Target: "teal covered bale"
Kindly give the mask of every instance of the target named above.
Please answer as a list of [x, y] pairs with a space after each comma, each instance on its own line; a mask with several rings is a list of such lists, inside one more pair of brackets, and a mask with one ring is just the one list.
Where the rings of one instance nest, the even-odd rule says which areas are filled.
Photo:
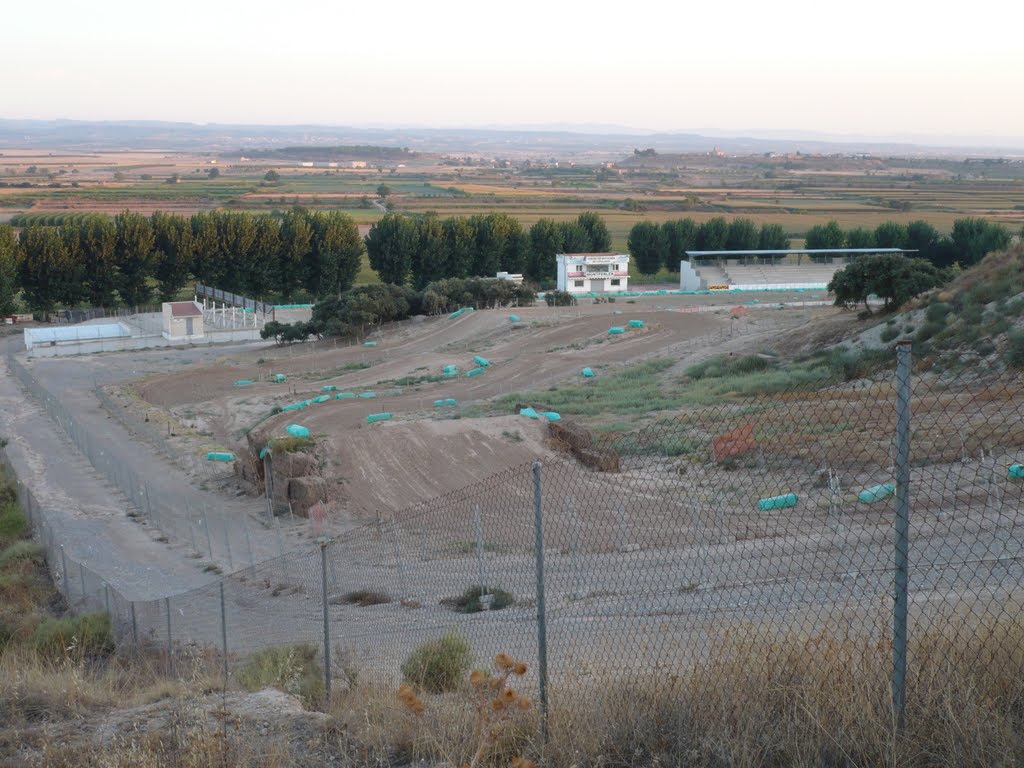
[[478, 366], [486, 368], [490, 366], [490, 362], [485, 358], [481, 356], [478, 355], [474, 356], [474, 361]]
[[895, 485], [891, 484], [880, 484], [860, 491], [858, 495], [858, 500], [863, 503], [871, 504], [885, 499], [895, 493]]
[[618, 327], [614, 326], [609, 328], [608, 333], [610, 335], [618, 335], [623, 334], [626, 330], [622, 327]]
[[479, 367], [470, 370], [466, 372], [466, 377], [473, 377], [481, 375], [485, 372], [485, 368]]
[[633, 320], [629, 320], [628, 325], [633, 328], [641, 328], [645, 327], [645, 322], [642, 320], [635, 319]]
[[351, 392], [340, 392], [334, 396], [336, 400], [347, 399], [351, 399], [356, 398], [356, 394]]
[[310, 432], [308, 428], [304, 426], [296, 424], [290, 424], [286, 426], [286, 431], [290, 436], [298, 438], [306, 438], [310, 437]]
[[791, 493], [778, 496], [763, 498], [758, 501], [757, 506], [758, 510], [762, 511], [766, 511], [794, 507], [798, 504], [798, 495]]
[[234, 453], [226, 452], [211, 451], [207, 453], [207, 460], [221, 462], [230, 462], [235, 460]]
[[453, 407], [458, 405], [458, 401], [453, 398], [447, 398], [445, 399], [439, 399], [434, 401], [434, 407]]
[[593, 378], [595, 375], [593, 371], [590, 367], [584, 367], [581, 371], [581, 375], [586, 378]]
[[238, 387], [250, 385], [254, 383], [252, 380], [245, 379], [241, 379], [234, 382], [234, 386]]
[[524, 416], [528, 418], [535, 419], [539, 419], [539, 415], [535, 409], [531, 407], [521, 408], [518, 415]]
[[378, 342], [374, 341], [365, 341], [367, 342], [363, 342], [363, 346], [366, 347], [376, 347]]
[[275, 374], [273, 378], [275, 383], [284, 383], [287, 378], [285, 374]]
[[541, 415], [550, 422], [556, 421], [560, 421], [561, 417], [559, 413], [555, 412], [542, 412]]
[[358, 395], [359, 398], [368, 399], [372, 399], [377, 397], [376, 392], [363, 392]]
[[518, 323], [520, 322], [520, 318], [519, 316], [515, 314], [511, 314], [509, 317], [510, 322], [514, 323]]
[[322, 403], [331, 400], [331, 397], [328, 395], [322, 395], [316, 397], [311, 400], [311, 403]]
[[367, 423], [373, 423], [381, 421], [392, 420], [392, 412], [381, 412], [383, 413], [371, 414], [367, 416]]
[[1020, 479], [1024, 478], [1024, 465], [1020, 464], [1014, 464], [1009, 467], [1008, 474], [1010, 478]]
[[303, 410], [306, 406], [306, 402], [297, 402], [282, 407], [281, 410], [285, 412], [290, 411]]
[[328, 392], [337, 391], [338, 388], [337, 385], [329, 384], [323, 386], [322, 389], [323, 392]]

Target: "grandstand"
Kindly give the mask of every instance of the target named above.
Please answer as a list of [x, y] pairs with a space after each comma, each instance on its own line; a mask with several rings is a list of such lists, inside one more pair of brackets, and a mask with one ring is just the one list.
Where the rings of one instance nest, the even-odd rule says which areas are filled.
[[[680, 263], [680, 289], [685, 290], [728, 289], [739, 290], [825, 290], [835, 273], [844, 268], [851, 259], [867, 254], [911, 252], [896, 248], [862, 248], [856, 249], [754, 250], [736, 251], [686, 251], [687, 260]], [[803, 263], [782, 262], [789, 255], [809, 256]]]

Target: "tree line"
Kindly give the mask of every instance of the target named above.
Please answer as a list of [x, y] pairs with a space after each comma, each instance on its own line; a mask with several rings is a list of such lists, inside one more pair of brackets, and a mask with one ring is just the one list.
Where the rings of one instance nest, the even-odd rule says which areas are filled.
[[318, 298], [343, 292], [353, 286], [366, 246], [350, 216], [339, 212], [311, 212], [297, 207], [278, 218], [239, 212], [206, 212], [188, 216], [157, 212], [149, 217], [128, 210], [112, 218], [97, 214], [69, 221], [57, 227], [29, 224], [18, 238], [10, 226], [0, 227], [0, 306], [11, 307], [18, 289], [31, 310], [49, 314], [57, 305], [90, 305], [106, 307], [147, 304], [156, 295], [163, 301], [172, 299], [190, 278], [222, 289], [260, 299], [276, 295], [287, 299], [301, 289]]
[[645, 275], [653, 275], [663, 268], [678, 273], [680, 261], [685, 260], [686, 250], [746, 250], [761, 249], [784, 250], [789, 248], [790, 240], [780, 224], [763, 224], [759, 227], [753, 220], [740, 217], [729, 221], [724, 217], [714, 217], [699, 224], [689, 217], [658, 224], [648, 221], [637, 222], [631, 229], [628, 236], [628, 249], [638, 272]]
[[500, 271], [519, 274], [537, 283], [553, 280], [556, 274], [555, 255], [559, 253], [606, 252], [611, 248], [611, 237], [603, 219], [594, 212], [582, 212], [575, 221], [559, 222], [542, 218], [527, 230], [511, 215], [497, 212], [467, 217], [451, 217], [442, 219], [432, 212], [415, 218], [388, 213], [370, 229], [366, 242], [370, 264], [384, 282], [399, 285], [412, 284], [417, 290], [444, 278], [493, 277]]

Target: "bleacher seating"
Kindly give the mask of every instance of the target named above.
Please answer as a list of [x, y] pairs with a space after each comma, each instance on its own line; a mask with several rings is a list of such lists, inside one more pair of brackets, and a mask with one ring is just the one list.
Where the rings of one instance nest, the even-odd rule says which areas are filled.
[[843, 268], [844, 264], [837, 260], [833, 263], [823, 264], [806, 261], [802, 264], [786, 263], [776, 265], [742, 264], [735, 261], [726, 262], [723, 267], [713, 266], [699, 266], [697, 272], [707, 286], [718, 285], [792, 285], [797, 286], [801, 284], [816, 285], [827, 284], [836, 272]]

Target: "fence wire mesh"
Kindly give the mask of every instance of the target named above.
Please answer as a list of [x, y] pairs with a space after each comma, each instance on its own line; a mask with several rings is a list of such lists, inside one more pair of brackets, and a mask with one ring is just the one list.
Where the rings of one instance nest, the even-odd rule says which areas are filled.
[[[825, 696], [863, 695], [868, 706], [900, 714], [927, 708], [939, 691], [1007, 695], [1024, 671], [1024, 615], [1021, 611], [1024, 400], [1020, 374], [922, 366], [912, 372], [908, 345], [869, 373], [840, 365], [838, 374], [781, 375], [766, 358], [714, 359], [686, 372], [684, 406], [663, 419], [644, 416], [644, 424], [551, 422], [549, 433], [557, 458], [515, 467], [472, 486], [402, 511], [387, 510], [318, 548], [257, 562], [201, 589], [152, 601], [130, 601], [60, 550], [61, 535], [26, 488], [20, 491], [61, 589], [76, 607], [111, 611], [119, 637], [169, 648], [168, 658], [187, 644], [226, 651], [234, 671], [240, 658], [269, 646], [307, 642], [332, 658], [327, 676], [347, 675], [351, 667], [390, 685], [402, 679], [403, 664], [420, 644], [454, 632], [467, 638], [477, 664], [502, 651], [531, 660], [530, 685], [548, 689], [553, 713], [585, 691], [601, 708], [629, 707], [657, 718], [660, 696], [700, 696], [720, 702], [777, 686], [807, 685]], [[75, 421], [48, 402], [49, 409], [77, 443]], [[159, 521], [160, 505], [142, 501], [144, 512]], [[119, 487], [135, 482], [112, 473]], [[625, 695], [642, 686], [645, 697]]]

